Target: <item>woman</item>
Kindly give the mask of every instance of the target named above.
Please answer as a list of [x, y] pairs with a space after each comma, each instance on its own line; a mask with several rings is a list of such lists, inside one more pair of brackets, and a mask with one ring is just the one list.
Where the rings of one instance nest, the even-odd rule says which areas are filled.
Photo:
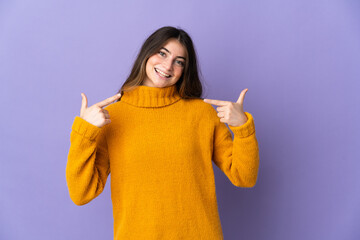
[[[82, 93], [83, 98], [80, 115], [75, 117], [71, 134], [71, 142], [66, 170], [66, 178], [71, 199], [78, 205], [86, 204], [101, 194], [111, 171], [111, 193], [114, 221], [114, 239], [223, 239], [217, 204], [212, 160], [224, 172], [233, 185], [240, 187], [253, 187], [256, 183], [259, 164], [258, 144], [255, 134], [254, 120], [251, 114], [243, 111], [243, 101], [247, 89], [242, 91], [237, 102], [201, 99], [202, 87], [198, 74], [197, 60], [191, 38], [184, 30], [172, 27], [163, 27], [154, 32], [144, 43], [137, 57], [130, 74], [117, 95], [87, 107], [87, 97]], [[209, 103], [218, 105], [219, 114]], [[225, 123], [229, 123], [229, 128], [234, 134], [234, 141], [230, 132]]]

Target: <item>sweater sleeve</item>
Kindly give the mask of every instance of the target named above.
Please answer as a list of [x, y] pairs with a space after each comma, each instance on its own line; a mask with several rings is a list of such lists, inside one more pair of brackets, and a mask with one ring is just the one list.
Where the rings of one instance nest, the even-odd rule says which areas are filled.
[[250, 188], [255, 186], [257, 179], [259, 164], [259, 151], [258, 144], [255, 133], [255, 127], [253, 117], [250, 113], [246, 112], [245, 113], [248, 119], [247, 122], [240, 126], [235, 127], [230, 125], [228, 126], [234, 134], [234, 139], [232, 136], [230, 131], [225, 124], [218, 119], [215, 127], [214, 138], [213, 161], [225, 174], [232, 183], [234, 185], [238, 187], [245, 187]]
[[100, 128], [77, 116], [76, 116], [73, 123], [70, 135], [70, 146], [66, 168], [66, 179], [70, 197], [76, 205], [82, 205], [86, 204], [98, 196], [103, 190], [110, 172], [109, 156], [108, 155], [105, 131], [106, 125]]

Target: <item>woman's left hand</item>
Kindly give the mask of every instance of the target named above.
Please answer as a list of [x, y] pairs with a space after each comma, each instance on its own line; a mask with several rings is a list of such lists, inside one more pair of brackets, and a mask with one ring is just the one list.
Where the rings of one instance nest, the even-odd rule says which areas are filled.
[[206, 102], [214, 105], [221, 106], [216, 108], [218, 112], [217, 116], [220, 117], [220, 121], [228, 124], [235, 127], [240, 126], [247, 122], [248, 119], [243, 109], [243, 104], [246, 92], [248, 91], [248, 89], [244, 89], [240, 94], [239, 99], [235, 102], [218, 100], [210, 99], [204, 99], [204, 102]]

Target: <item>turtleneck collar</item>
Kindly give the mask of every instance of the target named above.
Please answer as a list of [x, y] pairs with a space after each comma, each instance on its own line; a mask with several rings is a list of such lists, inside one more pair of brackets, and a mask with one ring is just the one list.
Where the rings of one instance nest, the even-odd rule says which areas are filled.
[[161, 88], [145, 86], [146, 85], [139, 85], [134, 89], [128, 92], [124, 92], [121, 98], [121, 101], [125, 102], [132, 105], [139, 107], [163, 107], [174, 103], [180, 100], [181, 98], [178, 92], [175, 84], [170, 86]]

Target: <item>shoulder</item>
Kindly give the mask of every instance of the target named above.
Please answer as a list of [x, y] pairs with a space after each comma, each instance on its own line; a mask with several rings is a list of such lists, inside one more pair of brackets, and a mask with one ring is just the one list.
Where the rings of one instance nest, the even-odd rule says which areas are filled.
[[104, 109], [108, 111], [109, 113], [112, 112], [116, 111], [119, 107], [122, 107], [120, 106], [124, 104], [120, 101], [118, 101], [113, 103], [112, 103], [103, 108]]
[[204, 117], [206, 117], [217, 120], [217, 112], [212, 105], [203, 101], [203, 99], [199, 99], [201, 98], [197, 99], [184, 99], [185, 104], [187, 105], [188, 109], [191, 109], [199, 113]]
[[121, 119], [124, 114], [121, 113], [126, 112], [123, 110], [124, 106], [123, 102], [120, 101], [112, 103], [111, 104], [106, 106], [102, 108], [107, 111], [109, 114], [111, 118], [111, 121], [114, 122], [117, 120]]

